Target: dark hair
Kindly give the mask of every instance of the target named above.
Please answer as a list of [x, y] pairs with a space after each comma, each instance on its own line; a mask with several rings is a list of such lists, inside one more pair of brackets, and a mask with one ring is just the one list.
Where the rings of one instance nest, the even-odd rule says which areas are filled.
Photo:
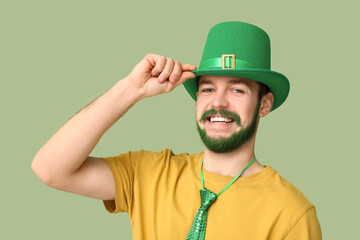
[[257, 83], [259, 87], [259, 90], [258, 97], [260, 101], [262, 97], [269, 92], [270, 92], [270, 90], [268, 86], [262, 83], [258, 82], [255, 83]]

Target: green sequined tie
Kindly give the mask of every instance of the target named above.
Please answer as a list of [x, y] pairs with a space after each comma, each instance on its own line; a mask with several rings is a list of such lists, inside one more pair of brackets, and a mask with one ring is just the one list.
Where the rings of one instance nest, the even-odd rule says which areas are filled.
[[193, 222], [190, 230], [187, 236], [186, 240], [197, 240], [204, 239], [205, 237], [206, 226], [207, 220], [207, 210], [210, 205], [215, 201], [217, 197], [214, 193], [207, 189], [201, 189], [200, 191], [201, 201], [201, 205], [197, 213]]
[[252, 163], [256, 160], [256, 156], [232, 181], [217, 194], [215, 194], [209, 190], [205, 188], [204, 187], [203, 173], [202, 170], [203, 163], [201, 164], [201, 168], [200, 173], [201, 177], [202, 189], [200, 190], [201, 204], [201, 205], [196, 215], [189, 232], [186, 238], [186, 240], [203, 240], [205, 239], [205, 235], [207, 222], [207, 210], [210, 206], [216, 199], [219, 196], [231, 185], [235, 182], [246, 169], [250, 167]]

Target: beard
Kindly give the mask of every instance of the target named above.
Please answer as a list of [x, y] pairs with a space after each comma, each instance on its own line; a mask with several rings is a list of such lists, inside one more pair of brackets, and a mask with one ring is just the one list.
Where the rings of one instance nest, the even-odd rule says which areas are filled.
[[[226, 153], [231, 152], [239, 148], [249, 141], [254, 135], [256, 131], [257, 125], [258, 115], [260, 107], [260, 101], [258, 101], [253, 118], [249, 126], [238, 131], [239, 132], [234, 132], [231, 136], [227, 137], [212, 137], [208, 136], [205, 129], [201, 129], [197, 121], [196, 120], [197, 129], [202, 140], [207, 149], [216, 153]], [[206, 120], [206, 116], [203, 115], [201, 118]], [[240, 125], [238, 124], [241, 128], [241, 122]], [[240, 119], [238, 115], [236, 116]], [[233, 114], [237, 115], [234, 112]]]

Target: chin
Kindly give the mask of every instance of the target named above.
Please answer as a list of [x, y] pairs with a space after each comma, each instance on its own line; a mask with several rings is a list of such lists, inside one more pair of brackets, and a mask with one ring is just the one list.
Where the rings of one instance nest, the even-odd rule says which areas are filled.
[[212, 138], [213, 139], [227, 138], [231, 136], [231, 134], [216, 134], [212, 135], [207, 132], [208, 137]]

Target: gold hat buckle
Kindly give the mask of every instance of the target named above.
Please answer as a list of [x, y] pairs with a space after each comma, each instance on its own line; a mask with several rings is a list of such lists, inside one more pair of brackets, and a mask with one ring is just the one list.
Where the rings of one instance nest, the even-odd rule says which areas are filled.
[[222, 57], [222, 69], [235, 69], [235, 54], [223, 54]]

